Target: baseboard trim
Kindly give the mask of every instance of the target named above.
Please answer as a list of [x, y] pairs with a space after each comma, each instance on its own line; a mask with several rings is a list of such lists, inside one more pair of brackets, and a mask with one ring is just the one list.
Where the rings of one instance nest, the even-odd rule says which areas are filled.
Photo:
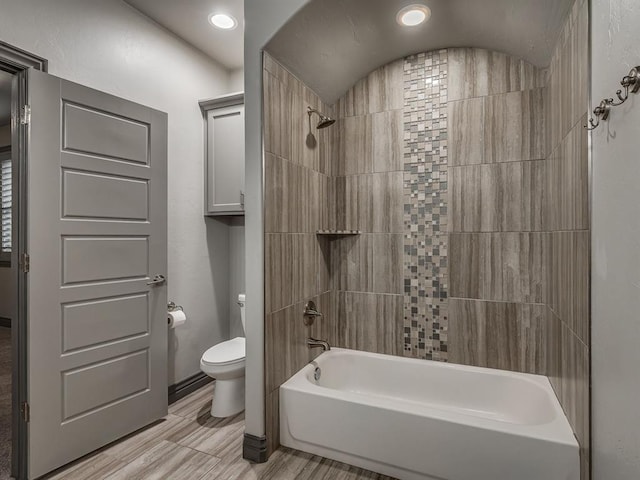
[[0, 327], [12, 328], [11, 327], [11, 323], [12, 323], [10, 318], [2, 317], [0, 317]]
[[254, 463], [264, 463], [268, 460], [267, 451], [267, 443], [266, 436], [258, 437], [245, 433], [243, 443], [243, 457], [244, 459]]
[[201, 372], [192, 376], [173, 385], [170, 385], [168, 389], [168, 402], [170, 405], [193, 392], [213, 381], [213, 379], [204, 373]]

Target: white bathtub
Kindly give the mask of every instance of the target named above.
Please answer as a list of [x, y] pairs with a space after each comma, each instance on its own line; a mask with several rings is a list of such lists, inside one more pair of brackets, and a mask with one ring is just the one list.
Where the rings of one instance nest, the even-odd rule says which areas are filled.
[[[389, 356], [335, 348], [324, 353], [297, 373], [280, 387], [280, 437], [283, 445], [405, 480], [579, 480], [579, 450], [577, 442], [546, 377], [498, 370]], [[321, 368], [320, 380], [313, 379], [315, 367]]]

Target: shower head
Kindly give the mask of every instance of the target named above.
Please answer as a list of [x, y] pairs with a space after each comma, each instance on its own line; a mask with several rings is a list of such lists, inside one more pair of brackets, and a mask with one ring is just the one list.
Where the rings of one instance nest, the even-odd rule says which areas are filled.
[[317, 129], [321, 129], [326, 128], [334, 124], [335, 120], [323, 114], [317, 110], [312, 108], [309, 105], [307, 108], [308, 114], [310, 119], [313, 113], [317, 114], [320, 119], [316, 127]]

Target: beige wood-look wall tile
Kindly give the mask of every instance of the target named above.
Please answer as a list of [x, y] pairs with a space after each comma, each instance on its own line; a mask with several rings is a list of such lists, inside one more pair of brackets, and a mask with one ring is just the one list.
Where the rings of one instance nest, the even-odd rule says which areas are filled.
[[338, 100], [335, 113], [342, 118], [398, 109], [402, 109], [404, 102], [404, 83], [403, 79], [404, 59], [399, 59], [375, 70], [365, 77], [361, 79]]
[[291, 98], [288, 91], [281, 82], [266, 71], [263, 77], [264, 83], [263, 87], [264, 93], [264, 145], [265, 151], [289, 159], [290, 155], [291, 121], [290, 112]]
[[539, 159], [545, 158], [546, 148], [544, 117], [544, 89], [534, 89], [521, 92], [516, 92], [488, 97], [485, 102], [484, 117], [484, 163], [490, 163]]
[[403, 115], [402, 109], [376, 113], [371, 116], [372, 120], [372, 138], [373, 172], [403, 171], [404, 128]]
[[[334, 124], [333, 126], [315, 131], [315, 137], [317, 138], [319, 147], [319, 172], [328, 175], [333, 175], [334, 171], [333, 170], [335, 162], [333, 156], [336, 155], [335, 150], [338, 138], [337, 124]], [[335, 119], [335, 115], [333, 112], [333, 108], [331, 108], [329, 113], [325, 113]]]
[[587, 459], [590, 440], [589, 429], [589, 418], [590, 414], [589, 393], [590, 376], [589, 359], [590, 353], [588, 347], [577, 338], [563, 322], [562, 329], [561, 352], [561, 402], [567, 418], [575, 433], [581, 448], [581, 455], [583, 462]]
[[368, 113], [380, 112], [398, 109], [402, 109], [404, 104], [404, 59], [399, 59], [373, 71], [367, 78], [369, 99], [368, 105], [369, 109]]
[[337, 214], [339, 229], [356, 230], [372, 233], [404, 233], [403, 217], [404, 201], [402, 172], [390, 172], [361, 175], [353, 175], [336, 178], [337, 191], [336, 189]]
[[306, 346], [302, 342], [304, 335], [304, 327], [301, 316], [301, 312], [296, 311], [295, 306], [291, 306], [267, 315], [265, 325], [265, 390], [267, 394], [277, 388], [295, 373], [304, 363], [306, 356]]
[[[275, 390], [294, 374], [321, 353], [321, 349], [309, 349], [306, 343], [307, 338], [314, 336], [329, 340], [336, 337], [335, 332], [337, 328], [333, 311], [330, 291], [322, 294], [314, 295], [296, 302], [295, 304], [266, 316], [265, 329], [265, 392], [269, 393]], [[327, 317], [317, 318], [312, 327], [304, 325], [302, 313], [308, 300], [312, 300], [317, 304], [317, 309]]]
[[293, 295], [294, 287], [293, 283], [294, 277], [294, 236], [289, 234], [265, 234], [265, 280], [266, 284], [265, 293], [265, 312], [270, 313], [292, 304], [294, 300]]
[[357, 350], [396, 355], [402, 353], [403, 305], [403, 295], [383, 295], [379, 294], [338, 291], [337, 298], [338, 346]]
[[549, 254], [549, 234], [535, 232], [531, 233], [508, 232], [510, 233], [453, 233], [449, 235], [450, 289], [450, 297], [512, 302], [539, 303], [546, 301], [547, 287], [547, 258]]
[[562, 322], [547, 304], [548, 314], [548, 322], [546, 347], [547, 353], [547, 370], [545, 373], [549, 380], [559, 400], [561, 397], [561, 372], [562, 352], [561, 348], [562, 336], [562, 330], [563, 326]]
[[370, 231], [378, 233], [404, 233], [403, 213], [404, 208], [403, 171], [381, 173], [371, 174], [372, 180], [371, 190], [372, 192], [371, 207], [372, 211], [372, 222]]
[[332, 289], [336, 290], [351, 291], [369, 292], [373, 291], [374, 282], [373, 279], [374, 273], [373, 234], [362, 234], [355, 236], [345, 237], [333, 242], [331, 254], [331, 263]]
[[336, 108], [338, 117], [342, 118], [359, 115], [364, 115], [369, 113], [369, 85], [368, 78], [366, 77], [359, 80], [338, 100]]
[[448, 103], [448, 134], [449, 138], [448, 147], [448, 162], [449, 166], [480, 164], [484, 161], [484, 110], [485, 98], [475, 98]]
[[503, 53], [473, 48], [450, 48], [448, 52], [448, 92], [450, 101], [524, 90], [543, 86], [546, 79], [546, 73], [528, 63]]
[[276, 388], [275, 390], [266, 394], [266, 403], [265, 416], [266, 420], [265, 427], [265, 433], [267, 441], [267, 455], [270, 457], [272, 453], [280, 447], [280, 424], [279, 401], [279, 388]]
[[266, 313], [273, 312], [315, 295], [328, 289], [330, 281], [328, 267], [330, 260], [329, 246], [324, 245], [322, 249], [317, 236], [312, 232], [302, 234], [267, 234], [265, 239], [266, 263]]
[[548, 155], [555, 150], [560, 143], [563, 137], [562, 129], [562, 109], [560, 81], [560, 56], [556, 55], [551, 60], [547, 100], [547, 111], [546, 116], [548, 144], [547, 151]]
[[488, 51], [483, 49], [459, 48], [448, 49], [448, 96], [450, 101], [489, 95], [488, 81]]
[[[578, 8], [578, 16], [574, 27], [575, 31], [572, 35], [574, 39], [572, 46], [572, 58], [571, 83], [573, 87], [571, 98], [572, 98], [571, 115], [572, 127], [578, 122], [582, 124], [582, 118], [588, 110], [589, 103], [588, 92], [588, 83], [586, 80], [590, 77], [589, 66], [589, 30], [588, 7], [587, 2], [583, 2]], [[576, 5], [581, 2], [577, 1]]]
[[502, 369], [528, 373], [545, 374], [547, 369], [547, 360], [546, 343], [549, 311], [545, 305], [495, 302], [449, 298], [449, 305], [448, 358], [450, 362]]
[[298, 81], [289, 71], [276, 60], [266, 51], [263, 54], [263, 64], [264, 70], [270, 73], [274, 77], [282, 83], [285, 87], [289, 88], [289, 82], [293, 80]]
[[311, 97], [307, 89], [299, 82], [292, 83], [289, 96], [290, 102], [288, 106], [288, 113], [290, 120], [289, 124], [291, 129], [287, 134], [290, 144], [290, 155], [289, 159], [293, 162], [314, 170], [319, 170], [320, 147], [316, 133], [315, 126], [317, 122], [317, 117], [312, 117], [310, 122], [307, 111], [307, 106], [318, 109], [317, 103], [317, 99]]
[[338, 187], [337, 208], [338, 214], [340, 218], [339, 229], [354, 230], [360, 230], [366, 232], [372, 232], [374, 213], [372, 201], [373, 197], [373, 175], [351, 175], [344, 177], [338, 177], [337, 182]]
[[550, 230], [583, 230], [589, 228], [589, 185], [588, 144], [587, 131], [581, 126], [587, 121], [585, 116], [573, 128], [551, 155], [548, 162], [547, 180], [548, 202], [548, 218]]
[[287, 200], [290, 182], [288, 176], [289, 170], [286, 166], [285, 161], [270, 153], [265, 153], [265, 233], [282, 232], [287, 231], [289, 226], [289, 213]]
[[344, 207], [346, 200], [346, 181], [347, 177], [343, 176], [331, 177], [329, 180], [329, 187], [330, 197], [329, 202], [331, 206], [329, 220], [330, 218], [330, 229], [339, 230], [346, 230], [346, 217], [347, 213]]
[[590, 233], [586, 231], [574, 231], [572, 232], [551, 232], [551, 245], [550, 306], [559, 318], [568, 325], [583, 343], [590, 344], [590, 322], [589, 305], [590, 283]]
[[403, 294], [404, 288], [403, 251], [404, 247], [403, 234], [373, 234], [373, 291], [377, 293], [398, 294]]
[[342, 175], [347, 175], [365, 173], [369, 173], [373, 171], [372, 147], [372, 128], [370, 115], [347, 117], [341, 121], [340, 146], [340, 161], [337, 167], [337, 174]]
[[515, 162], [487, 165], [475, 165], [450, 168], [449, 221], [450, 231], [457, 232], [537, 231], [545, 230], [545, 194], [546, 180], [545, 176], [546, 160], [537, 161]]

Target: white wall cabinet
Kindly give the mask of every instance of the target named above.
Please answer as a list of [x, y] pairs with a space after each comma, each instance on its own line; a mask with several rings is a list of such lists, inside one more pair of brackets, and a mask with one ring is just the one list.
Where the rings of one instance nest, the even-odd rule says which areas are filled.
[[245, 161], [244, 148], [244, 93], [238, 93], [199, 102], [204, 115], [206, 128], [205, 167], [205, 215], [215, 216], [222, 215], [244, 215], [244, 165]]

